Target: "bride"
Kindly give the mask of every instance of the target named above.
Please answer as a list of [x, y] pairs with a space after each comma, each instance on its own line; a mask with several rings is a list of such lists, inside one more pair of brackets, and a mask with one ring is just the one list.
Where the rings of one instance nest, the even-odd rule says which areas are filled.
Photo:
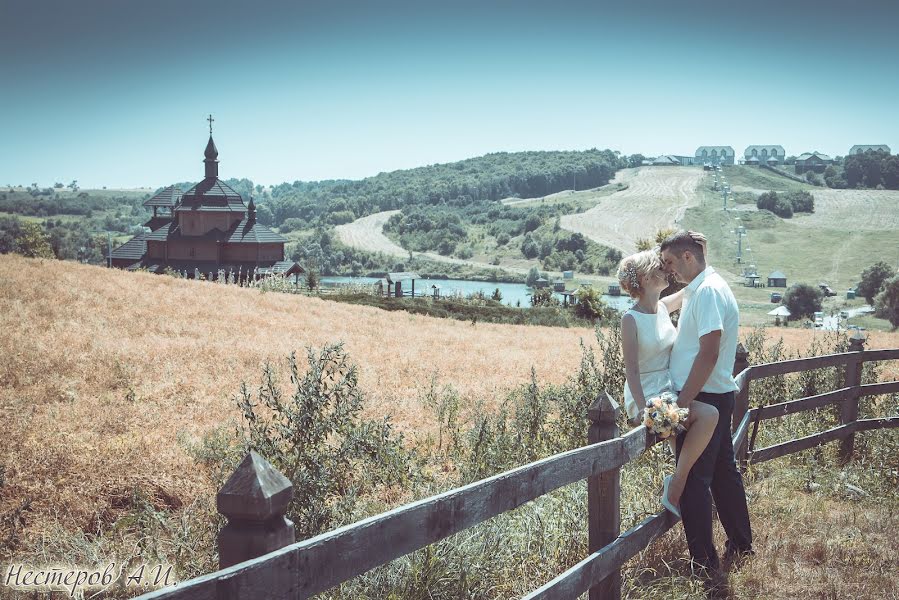
[[[660, 294], [669, 284], [657, 250], [647, 250], [624, 258], [620, 263], [617, 275], [621, 286], [637, 302], [623, 315], [621, 327], [622, 348], [626, 374], [626, 383], [624, 393], [626, 411], [632, 423], [640, 418], [647, 399], [654, 397], [665, 391], [672, 391], [668, 371], [670, 355], [677, 333], [670, 318], [671, 313], [681, 308], [684, 290], [660, 299]], [[668, 439], [677, 459], [675, 473], [665, 478], [662, 504], [680, 519], [679, 502], [690, 470], [710, 441], [718, 421], [717, 408], [702, 402], [693, 402], [686, 422], [687, 432], [679, 457], [675, 450], [674, 436]], [[706, 240], [701, 234], [692, 235], [704, 248]]]

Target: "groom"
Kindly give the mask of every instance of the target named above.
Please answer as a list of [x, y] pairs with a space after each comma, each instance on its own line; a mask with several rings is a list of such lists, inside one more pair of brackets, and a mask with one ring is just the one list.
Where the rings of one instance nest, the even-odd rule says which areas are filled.
[[[718, 424], [708, 445], [690, 471], [680, 501], [680, 509], [689, 549], [693, 560], [703, 567], [716, 572], [719, 567], [719, 558], [713, 541], [711, 491], [720, 520], [728, 537], [724, 558], [751, 554], [752, 535], [742, 477], [736, 467], [730, 430], [736, 387], [732, 375], [737, 343], [739, 311], [733, 294], [726, 282], [713, 268], [707, 267], [703, 249], [690, 232], [678, 231], [667, 238], [661, 245], [661, 256], [664, 270], [686, 285], [676, 341], [670, 358], [670, 376], [675, 390], [679, 390], [678, 405], [688, 408], [696, 400], [716, 407], [719, 412]], [[679, 455], [684, 438], [682, 433], [677, 439], [677, 450]]]

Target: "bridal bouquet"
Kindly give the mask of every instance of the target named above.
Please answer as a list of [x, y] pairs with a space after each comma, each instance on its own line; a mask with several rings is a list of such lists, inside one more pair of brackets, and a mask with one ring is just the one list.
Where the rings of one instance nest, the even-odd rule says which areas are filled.
[[678, 396], [670, 391], [666, 391], [657, 396], [647, 399], [643, 423], [650, 431], [663, 439], [686, 430], [684, 424], [688, 417], [689, 409], [678, 407], [677, 402]]

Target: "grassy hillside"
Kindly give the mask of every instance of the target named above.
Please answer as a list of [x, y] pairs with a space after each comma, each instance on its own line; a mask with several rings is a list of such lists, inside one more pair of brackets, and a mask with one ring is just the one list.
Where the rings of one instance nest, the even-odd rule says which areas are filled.
[[[861, 205], [853, 190], [826, 190], [825, 201], [816, 201], [815, 215], [796, 215], [791, 219], [782, 219], [766, 211], [744, 210], [721, 211], [721, 194], [710, 189], [711, 182], [706, 179], [698, 192], [704, 198], [701, 206], [688, 209], [683, 220], [684, 227], [701, 231], [709, 235], [711, 263], [730, 274], [733, 290], [741, 304], [745, 324], [764, 324], [773, 321], [765, 313], [772, 308], [769, 298], [771, 292], [784, 290], [744, 288], [740, 275], [744, 266], [754, 264], [765, 283], [769, 273], [777, 269], [786, 274], [788, 286], [799, 282], [814, 284], [828, 283], [839, 295], [825, 300], [824, 309], [828, 311], [863, 305], [863, 300], [846, 301], [845, 291], [856, 284], [863, 269], [880, 260], [895, 264], [899, 239], [894, 225], [899, 215], [899, 206], [886, 196]], [[731, 184], [762, 185], [760, 189], [789, 190], [811, 188], [764, 170], [747, 167], [729, 167], [723, 171]], [[845, 204], [855, 204], [864, 215], [863, 229], [853, 228], [843, 214]], [[737, 248], [735, 227], [742, 224], [748, 232], [742, 241], [743, 264], [736, 263]], [[889, 329], [888, 321], [865, 317], [865, 325]], [[756, 194], [743, 192], [753, 207]], [[896, 192], [866, 192], [870, 194], [892, 194]]]
[[[366, 417], [392, 416], [396, 429], [406, 434], [406, 446], [424, 458], [407, 466], [420, 482], [412, 489], [384, 488], [348, 520], [474, 478], [465, 457], [477, 425], [507, 427], [507, 459], [521, 465], [529, 452], [553, 452], [567, 427], [581, 436], [582, 424], [559, 417], [564, 402], [595, 397], [569, 380], [585, 372], [579, 342], [602, 347], [590, 330], [478, 324], [436, 319], [256, 290], [7, 255], [0, 257], [0, 356], [0, 406], [2, 410], [0, 465], [0, 562], [13, 558], [33, 564], [93, 564], [111, 556], [137, 561], [136, 555], [177, 565], [181, 577], [215, 568], [214, 538], [220, 524], [212, 510], [226, 446], [240, 418], [235, 398], [243, 380], [255, 391], [263, 362], [270, 361], [283, 372], [289, 353], [342, 340], [358, 370]], [[885, 459], [880, 445], [860, 445], [869, 459], [846, 471], [848, 480], [866, 488], [872, 497], [846, 504], [839, 479], [823, 457], [814, 480], [826, 484], [814, 502], [801, 492], [811, 464], [798, 459], [793, 469], [759, 471], [767, 484], [750, 488], [762, 557], [734, 578], [738, 598], [779, 597], [769, 577], [771, 559], [798, 561], [806, 572], [842, 593], [855, 590], [897, 591], [896, 582], [881, 575], [897, 568], [881, 532], [896, 529], [899, 510], [882, 492], [891, 481], [871, 475]], [[427, 590], [442, 598], [457, 597], [465, 569], [476, 597], [520, 596], [584, 554], [584, 486], [572, 486], [471, 532], [450, 538], [433, 550], [441, 561], [423, 551], [381, 572], [348, 585], [336, 598], [380, 597], [373, 590]], [[678, 528], [625, 571], [632, 598], [647, 593], [685, 599], [693, 584], [678, 557], [686, 554]], [[653, 453], [625, 472], [624, 521], [630, 524], [656, 508], [664, 458]], [[786, 349], [806, 348], [810, 335], [825, 349], [835, 339], [817, 332], [784, 331]], [[899, 346], [899, 334], [871, 333], [870, 348]], [[539, 447], [522, 437], [534, 415], [540, 418]], [[791, 590], [803, 589], [792, 568], [776, 576]], [[845, 531], [869, 540], [863, 549], [842, 540]], [[534, 366], [537, 386], [507, 393], [528, 382]], [[482, 557], [479, 549], [501, 547], [505, 551]], [[754, 349], [756, 361], [777, 358]], [[882, 377], [898, 377], [899, 368], [881, 372]], [[797, 527], [795, 511], [805, 516]]]

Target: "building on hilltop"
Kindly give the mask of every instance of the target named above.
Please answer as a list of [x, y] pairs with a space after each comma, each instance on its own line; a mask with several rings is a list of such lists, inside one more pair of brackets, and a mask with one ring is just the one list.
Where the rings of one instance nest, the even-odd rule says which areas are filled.
[[695, 162], [699, 164], [724, 165], [735, 165], [735, 152], [733, 148], [729, 146], [700, 146], [695, 153]]
[[174, 270], [190, 278], [202, 275], [213, 280], [223, 273], [242, 280], [273, 274], [298, 276], [304, 272], [301, 266], [285, 258], [285, 238], [256, 221], [256, 208], [252, 197], [246, 205], [241, 195], [218, 178], [218, 152], [212, 137], [210, 116], [210, 136], [204, 153], [205, 175], [203, 180], [185, 192], [175, 187], [166, 188], [145, 202], [144, 206], [153, 207], [153, 216], [145, 225], [151, 232], [138, 235], [111, 252], [112, 266], [131, 270], [144, 269], [156, 273]]
[[801, 174], [807, 171], [813, 171], [819, 173], [823, 173], [828, 165], [833, 164], [833, 159], [827, 155], [816, 151], [809, 153], [805, 153], [798, 157], [795, 162], [795, 173]]
[[778, 145], [751, 145], [746, 148], [744, 152], [744, 164], [751, 164], [780, 165], [785, 162], [785, 151], [783, 147]]
[[889, 154], [891, 151], [888, 145], [883, 144], [881, 145], [855, 145], [851, 147], [849, 151], [848, 155], [862, 154], [868, 151], [873, 151], [877, 152], [880, 151]]

